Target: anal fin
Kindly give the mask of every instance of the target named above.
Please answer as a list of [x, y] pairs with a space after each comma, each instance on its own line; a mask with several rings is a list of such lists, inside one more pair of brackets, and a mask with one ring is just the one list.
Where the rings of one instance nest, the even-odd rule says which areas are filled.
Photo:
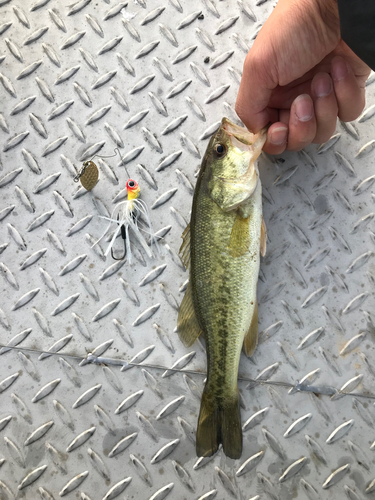
[[186, 347], [190, 347], [196, 340], [202, 332], [201, 328], [196, 317], [193, 301], [192, 292], [192, 288], [190, 281], [185, 293], [184, 297], [181, 303], [178, 316], [177, 329], [178, 334], [180, 339]]
[[179, 252], [182, 262], [187, 270], [190, 266], [190, 223], [189, 223], [182, 234], [183, 243], [181, 245]]
[[248, 357], [252, 356], [254, 352], [257, 345], [258, 337], [258, 306], [256, 301], [254, 311], [250, 326], [248, 331], [245, 336], [243, 345], [245, 353]]

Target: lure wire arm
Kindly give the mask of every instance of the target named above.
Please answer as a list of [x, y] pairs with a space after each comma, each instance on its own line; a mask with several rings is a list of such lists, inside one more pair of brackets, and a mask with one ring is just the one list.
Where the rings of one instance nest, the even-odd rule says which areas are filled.
[[[123, 164], [123, 159], [120, 150], [117, 148], [114, 149], [115, 154], [106, 156], [104, 156], [96, 154], [88, 160], [84, 161], [82, 168], [80, 170], [74, 178], [73, 177], [74, 182], [79, 182], [80, 177], [83, 175], [90, 161], [91, 162], [95, 157], [102, 158], [109, 158], [114, 157], [118, 154], [119, 155], [121, 160], [121, 164]], [[124, 165], [126, 172], [129, 178], [129, 174], [125, 165]]]

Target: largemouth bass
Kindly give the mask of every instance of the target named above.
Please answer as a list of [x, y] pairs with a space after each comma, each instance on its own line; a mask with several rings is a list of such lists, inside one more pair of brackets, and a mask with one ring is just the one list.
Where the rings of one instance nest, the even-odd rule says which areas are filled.
[[179, 310], [177, 331], [185, 346], [191, 346], [201, 333], [205, 336], [207, 356], [207, 379], [202, 398], [196, 437], [196, 455], [205, 457], [213, 455], [221, 444], [226, 455], [231, 458], [240, 458], [242, 451], [242, 435], [237, 378], [242, 345], [248, 357], [253, 354], [257, 343], [258, 329], [258, 315], [256, 294], [261, 252], [264, 256], [266, 244], [266, 232], [262, 216], [261, 185], [256, 161], [261, 151], [266, 138], [265, 130], [255, 135], [223, 118], [219, 129], [210, 140], [202, 163], [195, 190], [190, 223], [184, 231], [180, 254], [185, 266], [190, 269], [190, 280]]

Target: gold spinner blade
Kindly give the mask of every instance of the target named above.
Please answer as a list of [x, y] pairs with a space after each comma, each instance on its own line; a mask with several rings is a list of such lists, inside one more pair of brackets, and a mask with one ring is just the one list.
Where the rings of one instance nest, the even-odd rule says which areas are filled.
[[79, 179], [82, 185], [86, 190], [91, 191], [98, 181], [99, 175], [99, 171], [97, 165], [92, 161], [87, 161], [83, 164], [83, 168], [79, 176]]

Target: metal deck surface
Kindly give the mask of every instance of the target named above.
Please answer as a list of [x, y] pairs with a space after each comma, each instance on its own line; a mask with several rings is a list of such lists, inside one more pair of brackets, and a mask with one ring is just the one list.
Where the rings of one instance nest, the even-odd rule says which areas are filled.
[[[0, 342], [16, 348], [0, 350], [0, 498], [56, 499], [62, 496], [83, 499], [283, 499], [363, 499], [375, 494], [375, 427], [374, 200], [374, 76], [370, 76], [365, 114], [353, 124], [338, 124], [335, 136], [319, 150], [313, 145], [302, 153], [285, 154], [281, 159], [261, 158], [260, 168], [264, 191], [264, 214], [269, 236], [267, 254], [262, 263], [258, 292], [260, 341], [253, 360], [242, 358], [240, 366], [244, 444], [241, 460], [229, 460], [220, 451], [213, 459], [197, 460], [194, 441], [206, 361], [203, 346], [198, 341], [189, 351], [182, 346], [174, 330], [187, 275], [178, 256], [182, 232], [189, 217], [195, 176], [209, 139], [223, 115], [235, 120], [234, 106], [245, 54], [274, 5], [272, 1], [223, 0], [131, 0], [123, 2], [81, 0], [74, 4], [51, 0], [0, 0], [0, 272]], [[125, 199], [126, 168], [141, 186], [141, 196], [151, 209], [153, 227], [164, 234], [161, 254], [151, 261], [139, 249], [132, 264], [103, 257], [107, 242], [91, 247], [107, 225], [99, 216], [108, 216], [117, 202]], [[101, 177], [91, 193], [72, 181], [85, 159], [98, 155], [111, 156], [118, 147], [122, 156], [95, 160]], [[122, 368], [122, 360], [147, 366]], [[166, 372], [161, 368], [174, 366], [178, 371]]]

